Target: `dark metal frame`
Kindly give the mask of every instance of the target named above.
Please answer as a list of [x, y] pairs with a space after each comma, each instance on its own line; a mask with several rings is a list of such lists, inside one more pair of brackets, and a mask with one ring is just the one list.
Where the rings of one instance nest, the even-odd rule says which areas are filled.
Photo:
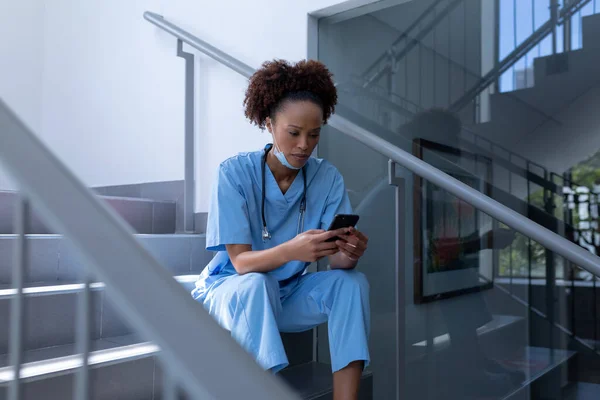
[[[420, 304], [490, 289], [494, 286], [492, 282], [487, 283], [477, 286], [431, 295], [423, 295], [423, 257], [422, 228], [423, 197], [424, 179], [419, 176], [415, 175], [413, 179], [413, 237], [414, 301], [416, 304]], [[484, 195], [491, 196], [491, 181], [493, 174], [492, 168], [493, 164], [491, 159], [472, 153], [446, 145], [434, 142], [424, 139], [415, 139], [413, 142], [413, 155], [423, 160], [423, 150], [435, 151], [462, 157], [471, 158], [476, 161], [484, 160], [489, 167], [484, 185]]]

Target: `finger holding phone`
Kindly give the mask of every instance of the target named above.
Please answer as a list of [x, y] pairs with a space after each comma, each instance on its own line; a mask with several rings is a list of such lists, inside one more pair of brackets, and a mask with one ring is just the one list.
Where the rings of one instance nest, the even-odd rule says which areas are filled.
[[350, 269], [355, 267], [358, 261], [364, 254], [368, 246], [368, 237], [354, 227], [359, 219], [359, 215], [349, 214], [337, 214], [329, 227], [328, 232], [343, 228], [347, 229], [345, 234], [335, 236], [328, 240], [336, 244], [338, 252], [330, 257], [330, 267], [333, 269], [339, 268], [344, 269]]
[[368, 237], [364, 234], [352, 226], [349, 230], [347, 235], [341, 237], [335, 242], [340, 252], [351, 260], [354, 261], [358, 261], [364, 254], [368, 246]]
[[315, 262], [326, 256], [332, 256], [340, 251], [335, 239], [342, 236], [349, 234], [349, 228], [340, 228], [326, 231], [318, 229], [305, 231], [297, 236], [286, 244], [287, 255], [290, 260], [298, 260], [306, 262]]

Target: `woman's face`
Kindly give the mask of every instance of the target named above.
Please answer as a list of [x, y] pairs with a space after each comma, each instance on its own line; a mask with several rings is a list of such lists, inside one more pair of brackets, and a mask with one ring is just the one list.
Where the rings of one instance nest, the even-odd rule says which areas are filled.
[[275, 120], [267, 119], [267, 127], [273, 136], [274, 142], [282, 153], [283, 152], [289, 163], [298, 168], [303, 167], [319, 142], [320, 132], [323, 120], [323, 113], [321, 107], [309, 101], [289, 101], [284, 103], [280, 110], [275, 116]]

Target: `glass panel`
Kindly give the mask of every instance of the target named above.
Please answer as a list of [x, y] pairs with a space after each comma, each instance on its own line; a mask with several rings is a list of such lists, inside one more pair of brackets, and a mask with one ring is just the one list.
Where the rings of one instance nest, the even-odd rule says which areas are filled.
[[523, 0], [517, 2], [516, 23], [516, 41], [518, 45], [525, 41], [533, 32], [532, 22], [534, 18], [532, 4], [530, 1], [521, 1]]
[[[319, 156], [325, 158], [339, 168], [343, 172], [349, 196], [355, 213], [360, 215], [359, 229], [369, 237], [369, 249], [361, 261], [361, 265], [358, 269], [366, 275], [371, 287], [371, 333], [370, 348], [372, 363], [370, 368], [374, 374], [374, 398], [391, 399], [395, 396], [397, 374], [395, 352], [389, 349], [396, 349], [397, 339], [395, 334], [396, 312], [395, 292], [396, 288], [395, 267], [395, 203], [394, 188], [388, 184], [388, 160], [364, 146], [352, 140], [347, 140], [342, 148], [337, 144], [343, 134], [328, 126], [319, 144]], [[319, 336], [319, 362], [329, 362], [329, 351], [327, 327], [320, 327], [318, 332]], [[354, 161], [358, 159], [362, 160], [360, 164]]]
[[534, 25], [536, 30], [540, 27], [546, 22], [550, 19], [550, 15], [549, 2], [548, 0], [533, 0], [534, 21]]
[[[500, 35], [499, 36], [499, 59], [502, 60], [512, 52], [516, 46], [515, 43], [515, 26], [514, 22], [515, 8], [515, 4], [513, 0], [499, 0], [500, 11], [499, 22]], [[514, 86], [513, 75], [513, 69], [511, 68], [502, 75], [500, 79], [500, 91], [503, 92], [513, 90]]]
[[593, 0], [592, 0], [584, 6], [581, 10], [581, 17], [583, 17], [591, 15], [594, 13], [594, 4]]
[[[397, 372], [403, 377], [405, 398], [505, 398], [516, 391], [524, 398], [573, 398], [571, 389], [598, 360], [596, 352], [599, 327], [596, 279], [587, 272], [517, 232], [400, 167], [396, 173], [406, 184], [404, 213], [405, 243], [399, 243], [406, 285], [397, 289], [404, 294], [406, 318], [402, 335], [395, 331], [395, 236], [394, 189], [387, 184], [387, 160], [330, 127], [322, 136], [318, 154], [336, 165], [345, 177], [352, 203], [361, 217], [361, 228], [369, 234], [371, 247], [361, 267], [371, 282], [373, 323], [372, 347], [375, 399], [395, 398]], [[551, 37], [546, 37], [500, 79], [500, 94], [489, 87], [457, 107], [457, 102], [495, 62], [495, 38], [502, 58], [515, 48], [516, 32], [532, 31], [549, 19], [548, 2], [516, 2], [529, 10], [517, 10], [527, 27], [515, 27], [514, 0], [500, 0], [499, 37], [487, 20], [494, 20], [493, 0], [470, 0], [450, 11], [430, 32], [424, 31], [425, 21], [407, 35], [415, 41], [396, 41], [432, 2], [409, 2], [362, 15], [320, 24], [319, 55], [334, 73], [339, 89], [339, 105], [335, 112], [547, 228], [595, 253], [600, 249], [598, 226], [598, 194], [600, 190], [600, 145], [595, 122], [582, 128], [580, 115], [595, 121], [592, 72], [598, 60], [594, 52], [579, 52], [569, 58], [568, 70], [563, 64], [535, 59], [551, 54]], [[405, 337], [405, 373], [396, 370], [395, 343]], [[381, 75], [366, 74], [395, 41], [394, 58], [383, 58]], [[326, 333], [319, 332], [319, 360], [327, 361]], [[487, 106], [490, 112], [489, 123], [476, 123]], [[443, 15], [450, 2], [441, 2], [434, 15]], [[583, 361], [576, 370], [572, 366], [575, 355]], [[562, 50], [562, 29], [558, 29], [558, 50]], [[450, 26], [462, 26], [448, 35]]]
[[572, 50], [576, 50], [582, 47], [581, 41], [582, 42], [581, 33], [582, 35], [581, 28], [581, 13], [576, 13], [571, 20], [571, 32], [572, 40], [571, 46]]

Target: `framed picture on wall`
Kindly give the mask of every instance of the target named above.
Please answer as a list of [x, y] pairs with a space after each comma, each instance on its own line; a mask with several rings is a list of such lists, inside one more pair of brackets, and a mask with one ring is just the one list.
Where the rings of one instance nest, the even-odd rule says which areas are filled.
[[[415, 175], [413, 192], [414, 210], [413, 216], [414, 238], [414, 302], [419, 304], [482, 290], [490, 289], [492, 285], [495, 256], [486, 244], [490, 239], [489, 233], [493, 228], [493, 219], [467, 203], [435, 185]], [[487, 195], [491, 194], [492, 164], [489, 158], [442, 144], [423, 139], [414, 139], [413, 144], [413, 154], [458, 180]]]

